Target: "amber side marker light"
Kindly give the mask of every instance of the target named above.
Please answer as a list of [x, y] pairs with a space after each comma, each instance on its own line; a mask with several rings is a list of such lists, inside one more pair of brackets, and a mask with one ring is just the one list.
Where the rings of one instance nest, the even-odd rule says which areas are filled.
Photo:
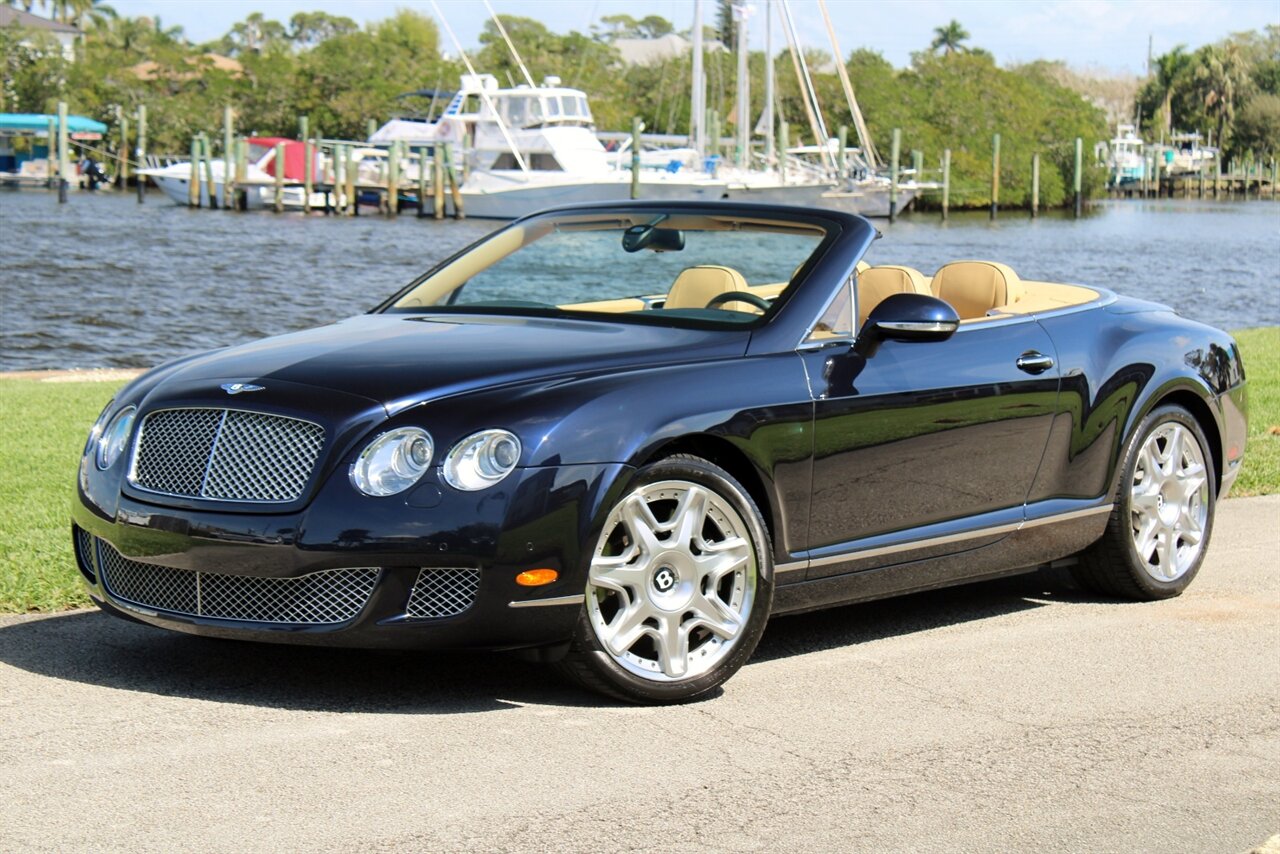
[[516, 578], [516, 583], [521, 586], [526, 586], [530, 587], [543, 586], [555, 582], [558, 578], [558, 573], [555, 569], [541, 568], [524, 571], [518, 574]]

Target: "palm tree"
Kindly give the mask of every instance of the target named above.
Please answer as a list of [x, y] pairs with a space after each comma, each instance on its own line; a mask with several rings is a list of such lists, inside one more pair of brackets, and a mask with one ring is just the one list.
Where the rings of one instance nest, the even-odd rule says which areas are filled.
[[1236, 45], [1228, 43], [1224, 46], [1211, 45], [1201, 49], [1197, 56], [1199, 62], [1192, 75], [1192, 88], [1204, 107], [1207, 115], [1216, 119], [1216, 139], [1219, 147], [1225, 147], [1235, 115], [1235, 104], [1249, 83], [1247, 67]]
[[935, 27], [935, 37], [930, 46], [930, 51], [936, 51], [940, 48], [944, 50], [944, 55], [950, 56], [953, 52], [962, 52], [966, 50], [960, 43], [970, 38], [970, 35], [957, 20], [953, 19], [944, 27]]
[[1177, 91], [1186, 85], [1185, 73], [1192, 65], [1193, 57], [1185, 52], [1185, 45], [1178, 45], [1169, 52], [1159, 57], [1156, 61], [1153, 83], [1162, 100], [1162, 114], [1161, 123], [1166, 133], [1172, 134], [1172, 100]]

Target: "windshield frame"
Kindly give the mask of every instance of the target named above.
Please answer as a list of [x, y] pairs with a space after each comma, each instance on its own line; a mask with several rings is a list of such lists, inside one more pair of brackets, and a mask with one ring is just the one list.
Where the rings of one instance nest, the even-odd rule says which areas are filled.
[[[629, 324], [665, 326], [733, 332], [758, 329], [771, 323], [803, 286], [807, 277], [831, 252], [844, 231], [842, 215], [829, 216], [827, 212], [772, 205], [722, 203], [623, 202], [551, 208], [516, 219], [445, 258], [369, 311], [373, 313], [419, 316], [437, 315], [504, 316], [572, 319]], [[421, 285], [440, 274], [456, 262], [493, 241], [509, 240], [513, 229], [526, 229], [544, 220], [561, 219], [579, 215], [597, 220], [646, 221], [672, 216], [699, 217], [729, 222], [737, 221], [765, 232], [771, 224], [779, 231], [812, 231], [821, 238], [764, 314], [724, 311], [725, 317], [712, 319], [655, 311], [616, 312], [561, 309], [555, 306], [510, 306], [475, 304], [408, 306], [396, 305]], [[502, 257], [509, 257], [528, 244], [523, 244]]]

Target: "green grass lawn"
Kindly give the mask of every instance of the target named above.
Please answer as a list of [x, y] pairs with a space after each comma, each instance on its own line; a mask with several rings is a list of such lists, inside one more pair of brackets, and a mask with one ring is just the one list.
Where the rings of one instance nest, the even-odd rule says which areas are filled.
[[[70, 545], [69, 512], [81, 450], [91, 424], [119, 385], [109, 382], [54, 383], [0, 377], [0, 613], [59, 610], [88, 604], [75, 569]], [[1236, 332], [1244, 355], [1250, 395], [1250, 426], [1245, 465], [1232, 494], [1237, 496], [1280, 493], [1280, 326]]]

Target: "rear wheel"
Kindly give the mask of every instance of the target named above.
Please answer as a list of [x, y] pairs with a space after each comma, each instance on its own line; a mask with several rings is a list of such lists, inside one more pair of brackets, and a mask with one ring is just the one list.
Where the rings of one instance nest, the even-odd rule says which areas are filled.
[[1176, 597], [1189, 585], [1201, 566], [1212, 527], [1215, 507], [1215, 474], [1207, 440], [1197, 422], [1186, 410], [1173, 405], [1158, 407], [1143, 420], [1122, 462], [1115, 506], [1103, 537], [1081, 555], [1074, 574], [1083, 585], [1098, 592], [1130, 599], [1151, 600]]
[[724, 683], [751, 655], [763, 630], [771, 604], [772, 580], [769, 539], [760, 512], [746, 491], [727, 472], [698, 457], [676, 456], [648, 465], [639, 472], [634, 486], [611, 510], [592, 555], [583, 609], [568, 654], [558, 667], [570, 677], [589, 688], [633, 702], [657, 704], [691, 701]]

